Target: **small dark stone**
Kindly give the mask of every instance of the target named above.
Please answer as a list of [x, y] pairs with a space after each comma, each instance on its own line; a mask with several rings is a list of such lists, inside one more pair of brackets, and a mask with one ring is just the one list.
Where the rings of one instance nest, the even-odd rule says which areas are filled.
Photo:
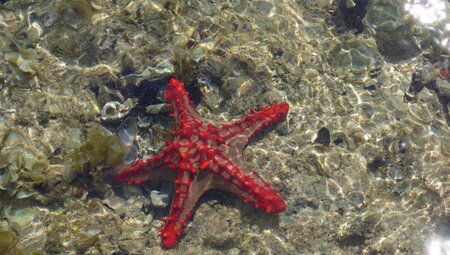
[[399, 152], [403, 153], [406, 152], [407, 148], [407, 144], [401, 140], [398, 142], [398, 148], [397, 148]]
[[319, 205], [317, 204], [313, 201], [305, 201], [305, 206], [311, 208], [315, 210], [319, 209]]
[[316, 140], [315, 139], [314, 143], [318, 143], [324, 145], [324, 146], [328, 146], [329, 145], [331, 140], [330, 139], [330, 132], [327, 128], [323, 127], [319, 130]]
[[344, 141], [342, 137], [339, 137], [337, 138], [332, 142], [336, 145], [339, 145], [343, 143]]
[[39, 112], [38, 117], [39, 124], [43, 126], [43, 127], [47, 127], [47, 125], [49, 121], [50, 117], [49, 119], [49, 113], [46, 111], [41, 111], [43, 112]]
[[190, 49], [191, 48], [196, 45], [196, 41], [192, 39], [190, 40], [186, 43], [186, 48]]
[[377, 89], [375, 85], [372, 85], [364, 88], [370, 93], [374, 93], [376, 90]]
[[344, 236], [338, 240], [339, 245], [345, 247], [351, 247], [360, 246], [364, 245], [366, 239], [368, 239], [362, 234], [358, 234], [354, 233], [352, 234], [351, 234]]
[[423, 88], [424, 87], [422, 83], [415, 81], [413, 81], [410, 86], [409, 90], [410, 92], [414, 92], [416, 93], [420, 92]]
[[386, 165], [386, 163], [383, 159], [379, 158], [377, 158], [367, 164], [367, 168], [369, 172], [374, 173], [379, 169]]
[[124, 65], [123, 67], [122, 65], [121, 74], [122, 76], [126, 76], [134, 73], [135, 71], [133, 67], [129, 65]]
[[62, 151], [61, 147], [56, 147], [54, 151], [51, 155], [54, 157], [60, 156], [62, 152]]
[[405, 93], [405, 99], [409, 102], [415, 99], [414, 98], [414, 97], [410, 95]]

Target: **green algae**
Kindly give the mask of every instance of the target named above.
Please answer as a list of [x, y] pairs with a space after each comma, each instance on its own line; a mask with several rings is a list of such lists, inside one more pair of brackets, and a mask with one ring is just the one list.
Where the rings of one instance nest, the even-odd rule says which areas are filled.
[[70, 180], [73, 176], [73, 174], [81, 175], [87, 173], [93, 169], [98, 168], [110, 168], [122, 163], [122, 162], [126, 155], [127, 149], [123, 143], [117, 136], [101, 126], [95, 126], [89, 130], [88, 137], [84, 143], [70, 153], [66, 158], [65, 163], [69, 171], [68, 179]]
[[44, 155], [28, 145], [24, 133], [18, 129], [10, 129], [0, 135], [3, 138], [0, 144], [2, 149], [0, 151], [0, 190], [6, 191], [11, 196], [16, 196], [16, 198], [20, 199], [31, 196], [35, 199], [42, 200], [42, 196], [35, 192], [29, 192], [38, 186], [45, 187], [48, 181], [47, 174], [49, 167], [48, 159]]
[[17, 239], [15, 235], [10, 231], [0, 231], [0, 254], [5, 255], [19, 255], [26, 254], [22, 251], [23, 250], [16, 247], [16, 243]]
[[0, 254], [5, 254], [9, 251], [11, 250], [15, 243], [16, 239], [14, 235], [14, 234], [9, 231], [0, 231]]

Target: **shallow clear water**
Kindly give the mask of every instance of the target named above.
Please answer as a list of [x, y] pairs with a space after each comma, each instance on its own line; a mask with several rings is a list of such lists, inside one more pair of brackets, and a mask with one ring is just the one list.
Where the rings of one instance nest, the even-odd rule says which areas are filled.
[[[450, 145], [449, 6], [448, 1], [342, 1], [251, 1], [41, 0], [9, 0], [0, 5], [0, 238], [0, 254], [174, 254], [450, 254], [450, 241]], [[159, 219], [169, 214], [173, 185], [156, 183], [139, 186], [120, 185], [110, 178], [134, 159], [151, 157], [162, 149], [174, 126], [164, 99], [167, 78], [173, 75], [184, 82], [199, 114], [218, 126], [244, 117], [252, 110], [268, 106], [273, 102], [289, 102], [290, 110], [287, 120], [255, 138], [243, 152], [246, 162], [277, 189], [289, 207], [281, 214], [268, 214], [227, 193], [216, 191], [204, 194], [176, 249], [162, 249], [159, 231], [165, 224]], [[134, 124], [125, 121], [128, 116], [137, 117], [137, 138]]]

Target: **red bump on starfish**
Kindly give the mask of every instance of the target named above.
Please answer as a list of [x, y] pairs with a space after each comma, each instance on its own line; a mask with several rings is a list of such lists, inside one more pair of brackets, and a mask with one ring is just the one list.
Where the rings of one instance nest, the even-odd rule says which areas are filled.
[[184, 84], [175, 79], [170, 79], [164, 96], [174, 111], [173, 113], [177, 126], [173, 133], [175, 139], [166, 141], [166, 147], [157, 155], [144, 162], [138, 160], [135, 166], [121, 171], [115, 176], [115, 180], [130, 185], [137, 185], [152, 181], [165, 181], [174, 183], [175, 192], [169, 217], [165, 219], [166, 225], [161, 231], [163, 247], [167, 249], [175, 247], [192, 214], [199, 199], [207, 190], [216, 189], [231, 192], [242, 197], [245, 203], [252, 203], [257, 208], [261, 208], [270, 213], [279, 213], [285, 211], [287, 207], [285, 202], [271, 186], [259, 176], [257, 172], [246, 165], [243, 159], [243, 150], [253, 137], [268, 127], [284, 120], [288, 114], [289, 106], [285, 101], [279, 104], [274, 103], [269, 107], [263, 108], [258, 112], [253, 111], [247, 116], [235, 122], [218, 127], [204, 120], [197, 112], [185, 89]]

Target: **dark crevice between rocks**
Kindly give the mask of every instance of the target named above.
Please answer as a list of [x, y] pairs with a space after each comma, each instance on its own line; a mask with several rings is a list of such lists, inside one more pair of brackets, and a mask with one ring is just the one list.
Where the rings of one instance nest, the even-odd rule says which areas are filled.
[[124, 250], [119, 250], [121, 251], [116, 251], [111, 254], [113, 255], [128, 255], [128, 252]]
[[344, 141], [345, 140], [341, 137], [337, 137], [334, 141], [333, 139], [333, 143], [338, 146], [342, 144]]
[[299, 206], [301, 208], [310, 208], [314, 210], [318, 210], [320, 205], [318, 201], [311, 200], [305, 199], [300, 199], [298, 207]]
[[386, 160], [379, 158], [375, 158], [375, 159], [368, 163], [367, 165], [367, 169], [370, 173], [374, 174], [379, 171], [379, 169], [383, 168], [383, 167], [387, 166], [387, 164]]
[[[120, 93], [124, 96], [125, 99], [130, 98], [137, 98], [138, 102], [136, 106], [130, 111], [129, 116], [143, 116], [147, 115], [146, 110], [147, 106], [154, 105], [163, 103], [167, 103], [164, 99], [164, 94], [167, 89], [167, 85], [168, 81], [172, 78], [176, 78], [176, 75], [170, 75], [165, 77], [156, 79], [147, 79], [141, 80], [137, 85], [131, 85], [119, 88]], [[189, 83], [185, 83], [185, 88], [188, 93], [190, 98], [193, 102], [196, 105], [200, 103], [202, 99], [202, 94], [199, 86], [195, 79]]]
[[346, 235], [342, 237], [338, 240], [338, 244], [342, 247], [346, 247], [350, 246], [353, 247], [360, 246], [364, 245], [365, 241], [368, 238], [362, 234], [357, 234], [353, 233], [353, 234]]
[[345, 0], [336, 0], [334, 3], [335, 9], [332, 13], [331, 22], [335, 27], [337, 33], [343, 33], [349, 31], [355, 31], [356, 34], [364, 32], [364, 25], [362, 21], [366, 14], [370, 0], [358, 0], [352, 1], [356, 4], [353, 6], [347, 6], [349, 1]]

